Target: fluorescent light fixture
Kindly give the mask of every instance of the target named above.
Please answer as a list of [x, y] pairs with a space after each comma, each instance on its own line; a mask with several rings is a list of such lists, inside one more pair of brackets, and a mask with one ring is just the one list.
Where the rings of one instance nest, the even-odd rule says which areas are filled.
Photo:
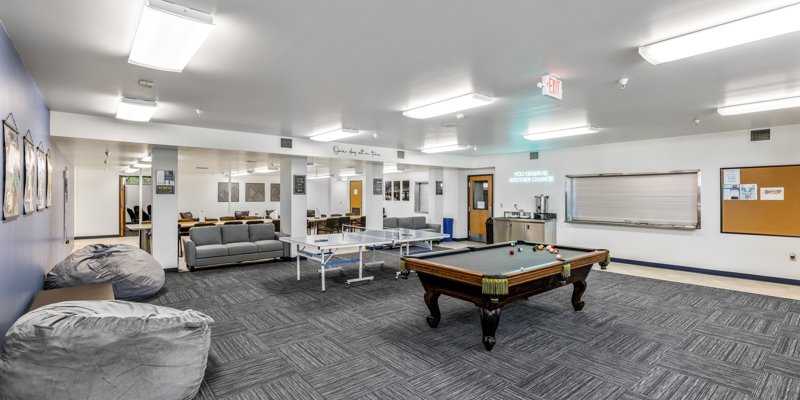
[[406, 172], [407, 171], [403, 169], [399, 169], [396, 167], [388, 167], [383, 169], [383, 173], [385, 174], [389, 174], [400, 173]]
[[339, 128], [334, 130], [318, 134], [311, 136], [310, 139], [316, 141], [333, 141], [347, 138], [359, 135], [363, 131], [353, 129]]
[[274, 169], [270, 169], [269, 167], [263, 167], [261, 168], [256, 168], [253, 170], [255, 174], [256, 173], [268, 173], [278, 171]]
[[719, 107], [717, 110], [720, 115], [725, 116], [761, 112], [765, 111], [776, 110], [800, 107], [800, 97], [789, 97], [791, 98], [786, 98], [762, 101], [738, 105], [727, 106]]
[[557, 130], [540, 132], [533, 132], [525, 134], [523, 138], [530, 140], [542, 140], [558, 138], [595, 133], [599, 132], [599, 129], [593, 126], [589, 125], [587, 126], [577, 127]]
[[150, 169], [151, 168], [151, 164], [149, 164], [137, 163], [133, 165], [133, 167], [138, 168], [146, 169]]
[[121, 98], [117, 109], [116, 118], [119, 119], [138, 122], [149, 122], [152, 116], [157, 109], [157, 103], [153, 101], [125, 98]]
[[246, 171], [234, 171], [230, 173], [231, 178], [232, 177], [236, 177], [245, 176], [250, 174], [250, 172]]
[[124, 171], [124, 173], [131, 174], [135, 173], [139, 170], [135, 168], [126, 168]]
[[465, 150], [471, 148], [472, 146], [461, 144], [450, 145], [437, 147], [430, 147], [421, 149], [421, 152], [426, 153], [440, 153], [445, 152]]
[[214, 16], [200, 11], [185, 7], [163, 0], [147, 0], [140, 19], [129, 57], [129, 63], [149, 68], [180, 73], [185, 67], [206, 39], [214, 26]]
[[331, 178], [331, 175], [328, 174], [328, 175], [307, 176], [308, 181], [309, 180], [322, 179], [327, 179]]
[[493, 98], [476, 92], [468, 94], [442, 101], [412, 109], [403, 112], [404, 116], [417, 119], [425, 119], [437, 116], [454, 113], [459, 111], [473, 108], [490, 104], [495, 100]]
[[351, 177], [363, 175], [356, 171], [352, 170], [349, 171], [343, 171], [339, 173], [339, 177]]
[[735, 46], [794, 32], [800, 30], [800, 4], [793, 5], [762, 13], [655, 43], [639, 47], [639, 53], [645, 60], [655, 65]]
[[151, 153], [148, 153], [148, 154], [140, 158], [142, 159], [139, 159], [143, 162], [152, 162], [152, 157]]

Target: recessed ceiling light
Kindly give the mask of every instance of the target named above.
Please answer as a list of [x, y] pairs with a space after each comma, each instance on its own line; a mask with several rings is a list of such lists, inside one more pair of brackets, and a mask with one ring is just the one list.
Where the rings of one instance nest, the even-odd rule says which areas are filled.
[[130, 174], [135, 173], [139, 170], [135, 168], [126, 168], [124, 171], [124, 173]]
[[214, 26], [214, 16], [203, 12], [162, 0], [147, 0], [141, 16], [130, 53], [129, 63], [160, 70], [175, 72], [181, 72], [185, 67], [209, 35]]
[[116, 117], [118, 119], [139, 122], [149, 122], [157, 108], [157, 103], [153, 101], [125, 98], [121, 98], [118, 107]]
[[476, 92], [468, 94], [408, 110], [403, 112], [403, 115], [411, 118], [424, 119], [442, 115], [454, 113], [460, 111], [490, 104], [493, 102], [493, 98]]
[[655, 65], [735, 46], [794, 32], [800, 30], [800, 25], [796, 22], [800, 20], [800, 4], [796, 4], [744, 18], [666, 40], [639, 47], [639, 53], [645, 60]]
[[271, 169], [268, 167], [263, 167], [261, 168], [255, 168], [253, 171], [256, 173], [267, 173], [274, 172], [277, 170]]
[[791, 97], [789, 98], [776, 99], [757, 102], [743, 104], [719, 107], [717, 110], [720, 115], [726, 116], [775, 110], [800, 107], [800, 97]]
[[333, 141], [351, 137], [356, 136], [363, 132], [358, 130], [353, 129], [339, 128], [334, 130], [314, 135], [310, 137], [311, 140], [318, 141]]
[[251, 174], [247, 171], [245, 170], [243, 171], [234, 171], [230, 173], [231, 178], [232, 177], [236, 177], [245, 176]]
[[572, 136], [596, 133], [600, 130], [593, 126], [589, 125], [587, 126], [577, 127], [557, 130], [540, 132], [525, 133], [524, 138], [530, 140], [541, 140], [558, 138]]
[[328, 175], [319, 175], [313, 176], [309, 176], [306, 178], [310, 180], [321, 179], [326, 179], [331, 178], [331, 175], [327, 174]]
[[138, 168], [146, 169], [150, 169], [151, 168], [151, 164], [149, 164], [137, 163], [133, 165], [133, 167]]
[[436, 147], [430, 147], [421, 149], [421, 152], [426, 153], [436, 153], [456, 151], [465, 150], [471, 148], [471, 146], [463, 144], [455, 144], [453, 145], [442, 146]]

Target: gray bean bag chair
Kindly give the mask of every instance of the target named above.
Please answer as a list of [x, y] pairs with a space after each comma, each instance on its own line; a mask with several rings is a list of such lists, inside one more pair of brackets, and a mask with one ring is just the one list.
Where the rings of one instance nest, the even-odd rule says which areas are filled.
[[69, 301], [44, 306], [22, 316], [6, 334], [5, 344], [0, 355], [0, 399], [62, 399], [66, 400], [115, 399], [190, 399], [196, 395], [203, 379], [210, 343], [210, 317], [193, 310], [183, 311], [154, 305], [121, 301]]
[[164, 286], [165, 276], [163, 267], [148, 253], [134, 246], [128, 245], [112, 245], [94, 244], [77, 250], [60, 262], [48, 273], [45, 283], [45, 289], [71, 287], [89, 284], [111, 282], [116, 299], [121, 300], [139, 301], [149, 298], [158, 292]]

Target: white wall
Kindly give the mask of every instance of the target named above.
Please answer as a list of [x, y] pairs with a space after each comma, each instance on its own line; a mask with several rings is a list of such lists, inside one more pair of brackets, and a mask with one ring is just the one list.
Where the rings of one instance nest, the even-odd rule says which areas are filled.
[[[187, 172], [183, 173], [179, 171], [178, 178], [181, 182], [180, 189], [178, 193], [178, 212], [192, 212], [195, 217], [199, 217], [201, 209], [207, 217], [218, 218], [222, 216], [233, 216], [235, 211], [250, 211], [251, 215], [257, 212], [259, 216], [263, 216], [267, 209], [279, 210], [279, 202], [270, 202], [270, 183], [280, 183], [280, 178], [278, 174], [263, 175], [257, 174], [238, 177], [232, 177], [231, 182], [239, 182], [239, 202], [230, 202], [230, 211], [228, 202], [218, 202], [217, 192], [218, 182], [227, 182], [229, 177], [219, 174]], [[265, 183], [265, 202], [247, 202], [245, 197], [246, 183]]]
[[[539, 160], [528, 160], [528, 152], [483, 158], [478, 162], [495, 166], [495, 216], [501, 216], [505, 210], [513, 210], [514, 203], [527, 210], [533, 208], [533, 196], [540, 193], [550, 195], [551, 212], [558, 212], [558, 242], [563, 244], [609, 249], [614, 257], [716, 270], [793, 279], [800, 279], [800, 262], [789, 262], [789, 252], [800, 253], [800, 239], [794, 238], [728, 234], [720, 234], [720, 168], [729, 167], [792, 164], [800, 163], [800, 125], [772, 128], [772, 140], [764, 142], [749, 142], [749, 131], [738, 131], [542, 151]], [[701, 200], [701, 229], [694, 231], [680, 231], [594, 225], [568, 224], [564, 222], [564, 202], [565, 174], [656, 172], [687, 169], [700, 169], [702, 177]], [[546, 170], [556, 178], [553, 183], [508, 183], [514, 171]]]
[[[337, 213], [343, 215], [349, 212], [349, 180], [342, 181], [337, 178], [332, 178], [326, 181], [328, 181], [330, 185], [330, 190], [329, 211], [326, 215]], [[353, 180], [362, 180], [362, 177], [354, 177]]]
[[74, 191], [75, 195], [73, 203], [75, 217], [74, 224], [76, 237], [112, 235], [118, 234], [118, 206], [119, 174], [115, 171], [103, 171], [105, 169], [75, 168]]
[[[139, 205], [139, 184], [135, 185], [125, 185], [125, 192], [126, 208], [134, 209], [134, 206]], [[153, 190], [151, 185], [143, 185], [142, 198], [141, 202], [143, 210], [147, 210], [147, 205], [152, 205], [153, 195]], [[126, 221], [130, 222], [128, 217], [126, 212]]]
[[[401, 181], [408, 180], [410, 185], [410, 197], [409, 201], [384, 201], [384, 205], [387, 217], [405, 217], [421, 215], [428, 217], [427, 213], [418, 213], [414, 212], [415, 196], [415, 182], [428, 182], [428, 171], [418, 171], [420, 172], [397, 173], [384, 175], [384, 181]], [[434, 182], [429, 182], [432, 186]], [[440, 221], [434, 223], [442, 223]]]
[[307, 180], [307, 205], [308, 209], [314, 209], [319, 217], [320, 214], [329, 215], [331, 194], [331, 185], [330, 183], [331, 179], [313, 179], [311, 180]]

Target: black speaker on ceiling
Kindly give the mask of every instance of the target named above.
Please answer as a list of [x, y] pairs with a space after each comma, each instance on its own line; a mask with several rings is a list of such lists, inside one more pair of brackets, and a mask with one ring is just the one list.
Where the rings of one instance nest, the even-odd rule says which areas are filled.
[[404, 159], [404, 155], [405, 155], [404, 151], [397, 151], [397, 158], [400, 159]]
[[293, 144], [293, 142], [291, 138], [281, 138], [280, 141], [281, 148], [292, 148]]
[[530, 152], [529, 155], [529, 159], [531, 160], [535, 160], [539, 159], [539, 153], [537, 152]]

